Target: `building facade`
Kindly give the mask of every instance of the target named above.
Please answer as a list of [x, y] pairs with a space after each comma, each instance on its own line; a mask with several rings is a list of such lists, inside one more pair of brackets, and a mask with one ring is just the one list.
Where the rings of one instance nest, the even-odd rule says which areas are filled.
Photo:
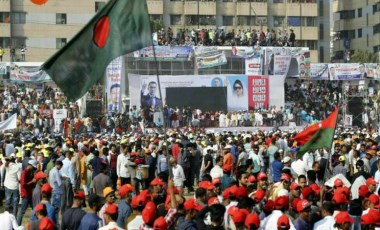
[[[296, 36], [297, 46], [308, 47], [312, 50], [311, 54], [313, 62], [328, 62], [330, 58], [330, 12], [330, 0], [191, 0], [147, 0], [148, 10], [152, 20], [161, 22], [164, 28], [172, 27], [174, 34], [180, 29], [211, 29], [222, 28], [226, 31], [252, 30], [265, 31], [272, 28], [276, 31], [289, 34], [290, 29], [294, 30]], [[0, 46], [5, 48], [4, 60], [9, 62], [10, 54], [10, 48], [14, 48], [16, 52], [16, 61], [21, 58], [21, 47], [26, 46], [25, 61], [44, 61], [71, 39], [106, 1], [86, 0], [50, 0], [42, 6], [36, 5], [28, 0], [0, 0]]]
[[337, 62], [345, 62], [349, 61], [349, 56], [356, 50], [367, 50], [376, 53], [380, 51], [380, 0], [366, 0], [368, 1], [360, 0], [334, 0], [332, 4], [333, 5], [334, 31], [332, 35], [333, 37], [333, 59]]

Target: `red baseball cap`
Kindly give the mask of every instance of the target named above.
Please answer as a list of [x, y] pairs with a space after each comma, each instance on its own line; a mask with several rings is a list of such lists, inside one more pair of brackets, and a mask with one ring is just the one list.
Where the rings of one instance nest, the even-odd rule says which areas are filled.
[[242, 186], [241, 186], [239, 187], [238, 188], [238, 192], [236, 197], [239, 198], [243, 197], [247, 197], [248, 196], [248, 192], [246, 187]]
[[272, 200], [268, 200], [265, 204], [263, 208], [264, 211], [268, 213], [272, 212], [274, 209], [274, 201]]
[[374, 205], [378, 205], [379, 203], [379, 198], [376, 194], [372, 194], [368, 197], [364, 199], [367, 200], [374, 204]]
[[339, 193], [345, 194], [344, 195], [347, 197], [351, 196], [350, 195], [350, 191], [347, 187], [343, 186], [344, 187], [339, 187], [333, 192], [338, 194]]
[[284, 214], [280, 216], [277, 222], [277, 227], [280, 228], [284, 228], [286, 229], [290, 228], [289, 218], [287, 217], [288, 216]]
[[365, 197], [370, 193], [367, 185], [361, 185], [359, 188], [359, 196], [361, 197]]
[[245, 221], [246, 217], [248, 214], [248, 212], [243, 209], [240, 209], [235, 206], [231, 206], [228, 211], [228, 216], [229, 214], [236, 225], [242, 225]]
[[344, 204], [348, 203], [347, 197], [344, 194], [340, 193], [335, 193], [333, 196], [332, 201], [336, 203], [337, 204]]
[[215, 185], [221, 184], [221, 179], [219, 178], [215, 178], [212, 180], [212, 184]]
[[124, 185], [120, 187], [119, 192], [120, 197], [124, 197], [128, 192], [130, 192], [134, 191], [134, 187], [130, 184], [124, 184]]
[[231, 171], [232, 167], [232, 165], [230, 164], [225, 164], [223, 167], [223, 171], [227, 173]]
[[211, 197], [208, 201], [208, 206], [212, 206], [211, 205], [220, 203], [218, 198], [216, 197]]
[[250, 175], [247, 180], [248, 180], [249, 183], [253, 183], [257, 181], [254, 175]]
[[284, 208], [289, 206], [289, 197], [287, 196], [280, 196], [276, 198], [274, 202], [274, 207], [276, 210], [280, 210]]
[[367, 185], [376, 185], [379, 183], [377, 182], [371, 177], [367, 179], [366, 182]]
[[297, 212], [297, 208], [298, 202], [302, 199], [298, 198], [294, 198], [292, 202], [292, 207], [293, 211]]
[[343, 186], [343, 181], [341, 179], [337, 178], [334, 182], [334, 187], [339, 187]]
[[46, 207], [43, 203], [38, 203], [40, 204], [37, 204], [35, 208], [35, 212], [38, 212], [43, 210], [47, 208]]
[[257, 190], [253, 196], [254, 201], [257, 202], [257, 203], [262, 201], [266, 194], [265, 191], [260, 189], [261, 190]]
[[376, 222], [374, 218], [371, 214], [367, 213], [367, 214], [361, 216], [361, 224], [366, 225], [372, 224], [376, 224]]
[[199, 211], [203, 209], [203, 207], [201, 205], [197, 204], [194, 198], [190, 198], [192, 199], [187, 200], [184, 202], [184, 206], [185, 210], [191, 210], [193, 209]]
[[42, 179], [47, 177], [47, 175], [41, 171], [37, 172], [34, 176], [34, 179], [37, 180]]
[[264, 172], [260, 172], [257, 177], [257, 180], [267, 179], [268, 178], [266, 174]]
[[283, 173], [281, 177], [281, 181], [284, 180], [288, 182], [290, 182], [291, 178], [288, 174], [284, 173]]
[[336, 215], [335, 220], [337, 224], [341, 224], [349, 222], [352, 223], [354, 222], [354, 219], [350, 217], [348, 212], [347, 211], [343, 211], [341, 212], [340, 212]]
[[237, 185], [234, 185], [230, 187], [229, 190], [229, 194], [233, 196], [238, 197], [239, 195], [239, 187], [238, 189]]
[[311, 187], [315, 194], [318, 195], [320, 192], [321, 187], [318, 185], [314, 183], [315, 184], [312, 184], [308, 187]]
[[249, 229], [251, 229], [251, 226], [254, 225], [254, 226], [257, 230], [260, 226], [260, 219], [258, 215], [250, 213], [250, 214], [247, 215], [245, 222], [245, 226]]
[[215, 186], [209, 181], [201, 181], [198, 185], [199, 188], [203, 188], [207, 190], [211, 190], [215, 188]]
[[299, 212], [299, 213], [305, 210], [306, 209], [311, 206], [311, 203], [309, 201], [305, 199], [302, 199], [298, 201], [297, 206], [297, 212]]
[[150, 184], [151, 186], [155, 186], [159, 185], [163, 186], [165, 183], [165, 182], [161, 180], [162, 179], [156, 177], [156, 178], [153, 179]]
[[142, 218], [145, 224], [149, 224], [153, 222], [155, 218], [156, 206], [152, 201], [149, 201], [146, 205], [142, 212]]
[[108, 204], [105, 210], [105, 213], [112, 214], [110, 215], [118, 213], [118, 206], [114, 204]]
[[74, 194], [74, 198], [75, 197], [85, 200], [86, 198], [85, 194], [83, 193], [85, 192], [78, 192]]
[[53, 189], [50, 185], [51, 184], [45, 183], [41, 188], [41, 193], [44, 193], [51, 194]]
[[224, 200], [229, 199], [230, 190], [231, 189], [227, 188], [222, 192], [222, 196]]
[[154, 230], [166, 230], [168, 226], [168, 225], [164, 217], [160, 216], [162, 217], [157, 218], [154, 222], [153, 227]]
[[295, 190], [301, 186], [296, 183], [292, 183], [290, 186], [290, 190], [293, 191], [291, 190]]
[[306, 198], [314, 192], [312, 188], [310, 187], [304, 187], [302, 191], [302, 198], [304, 199], [308, 199]]
[[55, 224], [52, 220], [47, 217], [45, 217], [41, 219], [39, 225], [39, 230], [51, 230], [55, 229]]
[[131, 151], [130, 156], [136, 156], [138, 154], [136, 152], [132, 152]]

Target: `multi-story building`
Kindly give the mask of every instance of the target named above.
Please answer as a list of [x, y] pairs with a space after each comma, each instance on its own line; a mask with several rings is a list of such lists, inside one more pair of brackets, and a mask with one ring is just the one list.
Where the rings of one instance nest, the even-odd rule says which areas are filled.
[[[327, 62], [330, 57], [329, 43], [330, 39], [329, 27], [330, 9], [329, 0], [191, 0], [181, 0], [177, 1], [171, 0], [147, 0], [148, 10], [152, 20], [161, 21], [165, 28], [171, 27], [176, 35], [177, 29], [208, 29], [223, 28], [227, 32], [233, 30], [264, 30], [271, 29], [288, 33], [292, 28], [296, 34], [297, 46], [306, 46], [312, 50], [311, 55], [313, 62]], [[22, 46], [27, 46], [26, 61], [44, 61], [67, 42], [91, 17], [107, 1], [87, 0], [50, 0], [42, 6], [36, 5], [27, 0], [0, 0], [0, 46], [5, 47], [6, 54], [4, 60], [9, 60], [9, 48], [13, 46], [16, 50], [16, 59]]]
[[375, 53], [380, 51], [380, 0], [369, 0], [365, 1], [351, 0], [334, 0], [332, 4], [334, 21], [333, 44], [333, 51], [334, 49], [333, 57], [336, 62], [341, 62], [348, 61], [349, 55], [353, 53], [356, 50], [367, 50]]

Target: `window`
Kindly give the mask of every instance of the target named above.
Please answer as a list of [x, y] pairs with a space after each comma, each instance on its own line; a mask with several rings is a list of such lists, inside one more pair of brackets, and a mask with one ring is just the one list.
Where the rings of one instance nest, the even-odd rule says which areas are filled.
[[0, 37], [0, 46], [4, 48], [6, 48], [10, 47], [10, 37]]
[[56, 24], [67, 24], [67, 15], [65, 14], [57, 13], [56, 16]]
[[324, 61], [324, 48], [325, 47], [321, 46], [319, 48], [319, 60], [322, 64]]
[[319, 7], [318, 5], [319, 9], [318, 7], [319, 13], [319, 17], [323, 17], [324, 15], [324, 7], [323, 3], [325, 3], [321, 0], [320, 2], [319, 0]]
[[171, 15], [170, 18], [170, 24], [173, 25], [179, 25], [183, 24], [181, 22], [181, 15]]
[[316, 26], [316, 18], [314, 17], [305, 17], [303, 21], [303, 23], [304, 21], [303, 26], [314, 27]]
[[294, 26], [299, 27], [301, 24], [301, 18], [297, 16], [289, 16], [288, 19], [288, 25], [290, 26]]
[[233, 26], [233, 20], [234, 16], [223, 16], [223, 26]]
[[351, 19], [355, 18], [355, 10], [348, 10], [346, 11], [341, 11], [340, 14], [340, 19]]
[[26, 13], [22, 12], [14, 12], [16, 13], [12, 13], [12, 15], [11, 19], [13, 24], [25, 24], [26, 20]]
[[358, 11], [358, 16], [359, 18], [362, 17], [362, 8], [359, 8]]
[[362, 29], [358, 29], [358, 38], [361, 38], [362, 36]]
[[67, 41], [67, 39], [65, 38], [56, 38], [56, 49], [60, 49], [64, 46], [66, 45]]
[[8, 12], [0, 12], [0, 23], [10, 23], [11, 21], [10, 13]]
[[238, 20], [237, 24], [240, 26], [249, 26], [257, 24], [255, 22], [255, 17], [253, 16], [249, 17], [251, 16], [238, 16], [237, 20]]
[[201, 15], [199, 21], [200, 19], [200, 25], [208, 26], [209, 25], [215, 25], [216, 23], [216, 16], [212, 15]]
[[95, 3], [95, 12], [99, 11], [105, 4], [105, 2], [101, 2], [97, 1]]
[[11, 45], [15, 47], [16, 48], [21, 48], [22, 46], [26, 46], [26, 38], [24, 37], [12, 37], [11, 40]]
[[319, 26], [319, 39], [324, 39], [324, 24], [321, 23]]
[[355, 32], [357, 31], [353, 30], [344, 30], [346, 31], [341, 31], [340, 34], [341, 39], [346, 39], [344, 38], [349, 39], [355, 39]]
[[380, 24], [376, 24], [378, 25], [373, 26], [373, 32], [374, 34], [379, 33], [380, 33]]
[[274, 25], [275, 27], [279, 27], [283, 25], [284, 21], [284, 18], [286, 17], [280, 16], [274, 16]]

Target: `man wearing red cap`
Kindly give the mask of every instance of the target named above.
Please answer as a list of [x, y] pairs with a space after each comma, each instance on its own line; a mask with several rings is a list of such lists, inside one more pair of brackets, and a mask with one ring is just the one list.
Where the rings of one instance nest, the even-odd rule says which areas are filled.
[[368, 187], [370, 193], [374, 193], [376, 190], [377, 185], [378, 183], [371, 177], [366, 180], [366, 184]]
[[116, 222], [118, 215], [118, 208], [116, 205], [112, 204], [111, 204], [109, 205], [108, 205], [105, 211], [105, 215], [104, 216], [106, 224], [108, 224], [103, 227], [99, 228], [99, 230], [111, 230], [109, 229], [116, 230], [121, 230], [125, 229], [123, 228], [118, 227]]
[[184, 202], [184, 205], [185, 215], [178, 218], [178, 222], [177, 229], [197, 229], [195, 219], [196, 215], [202, 208], [202, 206], [198, 205], [195, 200], [196, 199], [191, 198]]
[[[50, 203], [52, 191], [52, 187], [47, 183], [45, 183], [41, 188], [41, 194], [42, 198], [41, 203], [45, 205], [46, 207], [47, 212], [47, 216], [55, 223], [57, 224], [58, 222], [58, 215], [57, 215], [55, 207], [53, 207]], [[34, 216], [35, 210], [33, 210], [33, 213], [30, 218], [31, 221], [36, 221], [37, 219], [35, 215]]]
[[82, 206], [85, 201], [86, 198], [84, 193], [82, 192], [78, 192], [74, 194], [72, 207], [66, 210], [62, 217], [62, 221], [61, 230], [76, 230], [78, 229], [82, 219], [86, 214], [86, 212], [82, 210]]
[[294, 225], [297, 230], [308, 230], [309, 228], [309, 214], [311, 210], [310, 205], [311, 207], [311, 202], [305, 199], [301, 199], [297, 204], [297, 211], [299, 214], [298, 218], [294, 221]]
[[230, 165], [224, 165], [223, 168], [223, 173], [224, 173], [222, 177], [221, 178], [221, 190], [223, 191], [227, 188], [231, 186], [231, 185], [234, 181], [234, 180], [231, 176], [231, 172], [232, 166]]
[[128, 218], [132, 213], [132, 208], [130, 204], [132, 200], [132, 192], [134, 191], [134, 187], [133, 186], [129, 184], [124, 184], [126, 185], [121, 186], [119, 190], [119, 193], [121, 200], [118, 206], [119, 210], [118, 212], [118, 216], [117, 223], [119, 227], [123, 228], [126, 226]]
[[270, 194], [271, 194], [269, 199], [274, 200], [277, 198], [279, 191], [283, 190], [284, 189], [288, 190], [290, 186], [291, 181], [291, 177], [287, 174], [283, 173], [281, 176], [281, 181], [276, 184], [274, 184], [270, 192]]
[[41, 230], [39, 229], [50, 230], [55, 230], [59, 228], [56, 228], [54, 222], [47, 217], [47, 212], [45, 204], [39, 203], [35, 208], [35, 215], [37, 219], [36, 221], [30, 222], [28, 223], [26, 228], [31, 230], [36, 229]]
[[[269, 230], [276, 229], [276, 224], [279, 218], [288, 210], [289, 206], [289, 198], [286, 196], [280, 196], [279, 198], [278, 196], [274, 202], [274, 209], [271, 214], [264, 219], [261, 223], [261, 226], [263, 230]], [[290, 222], [290, 229], [295, 230], [295, 229], [294, 225]]]
[[354, 219], [352, 219], [347, 211], [343, 211], [336, 215], [335, 219], [336, 225], [335, 223], [335, 228], [339, 230], [350, 230], [351, 228], [352, 223], [354, 223]]
[[284, 214], [280, 216], [277, 221], [277, 229], [280, 230], [287, 230], [291, 229], [290, 223], [291, 223], [287, 215]]
[[35, 181], [36, 179], [36, 185], [33, 191], [33, 197], [32, 199], [33, 203], [33, 207], [35, 207], [39, 202], [40, 204], [41, 198], [41, 188], [43, 184], [47, 183], [46, 176], [47, 178], [46, 174], [41, 171], [38, 171], [34, 176]]
[[256, 189], [261, 190], [259, 189], [266, 191], [267, 191], [268, 185], [268, 178], [266, 174], [267, 173], [261, 172], [259, 172], [257, 176], [257, 186], [258, 188]]

